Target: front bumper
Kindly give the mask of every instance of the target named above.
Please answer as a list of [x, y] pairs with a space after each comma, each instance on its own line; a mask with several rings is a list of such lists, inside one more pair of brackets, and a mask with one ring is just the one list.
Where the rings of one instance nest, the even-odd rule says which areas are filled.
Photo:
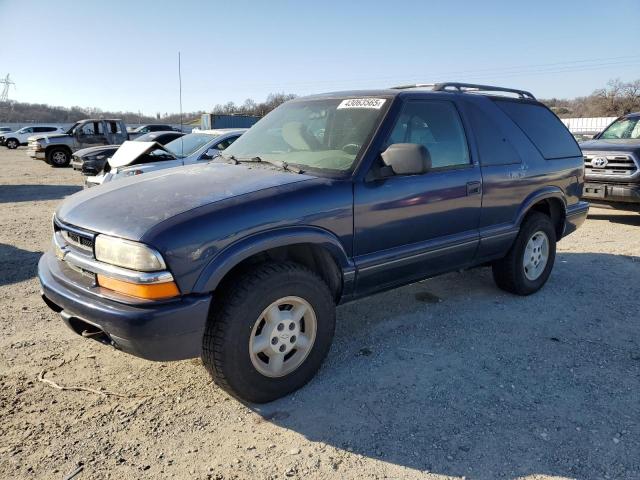
[[181, 360], [200, 356], [202, 340], [211, 302], [211, 295], [188, 295], [173, 301], [130, 304], [120, 302], [99, 294], [100, 287], [88, 287], [67, 276], [63, 270], [62, 262], [50, 251], [41, 256], [38, 267], [38, 274], [42, 289], [43, 300], [50, 308], [60, 313], [67, 326], [78, 334], [94, 339], [136, 356], [157, 361]]
[[84, 176], [98, 175], [102, 170], [106, 162], [105, 160], [87, 159], [88, 158], [83, 159], [73, 156], [71, 161], [71, 165], [75, 171], [80, 171]]
[[585, 182], [583, 192], [583, 198], [587, 199], [591, 202], [596, 203], [600, 202], [609, 203], [617, 203], [640, 204], [640, 184], [634, 185], [624, 185], [609, 183], [595, 183]]
[[43, 160], [46, 158], [45, 151], [43, 150], [37, 150], [31, 147], [27, 148], [27, 153], [31, 158]]

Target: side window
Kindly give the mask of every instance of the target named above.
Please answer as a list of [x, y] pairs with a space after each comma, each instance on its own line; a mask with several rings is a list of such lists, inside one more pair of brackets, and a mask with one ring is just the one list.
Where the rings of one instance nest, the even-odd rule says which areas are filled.
[[34, 134], [35, 133], [40, 133], [48, 131], [46, 127], [33, 127]]
[[44, 131], [48, 132], [52, 132], [57, 131], [57, 128], [55, 127], [44, 127], [45, 129]]
[[494, 101], [520, 128], [542, 154], [545, 159], [550, 159], [582, 156], [580, 149], [568, 130], [556, 116], [547, 108], [541, 104], [503, 99]]
[[481, 165], [485, 166], [496, 165], [505, 165], [522, 163], [515, 149], [505, 135], [498, 123], [478, 105], [468, 102], [467, 104], [467, 110], [472, 127], [477, 141]]
[[122, 133], [122, 129], [120, 127], [120, 123], [118, 122], [109, 121], [107, 123], [109, 131], [112, 134], [120, 134]]
[[25, 128], [21, 130], [22, 135], [23, 134], [30, 133], [34, 133], [34, 131], [33, 127], [28, 127], [30, 128]]
[[94, 135], [96, 133], [95, 128], [95, 126], [93, 122], [89, 122], [81, 126], [80, 130], [80, 134], [84, 136], [90, 135]]
[[470, 160], [465, 134], [459, 115], [453, 103], [446, 101], [410, 101], [405, 104], [387, 141], [387, 146], [396, 143], [412, 143], [424, 145], [430, 153], [432, 168], [439, 168], [468, 165]]
[[236, 137], [230, 137], [224, 140], [217, 144], [215, 148], [218, 150], [222, 151], [229, 147], [233, 142], [239, 138], [240, 137], [234, 136]]

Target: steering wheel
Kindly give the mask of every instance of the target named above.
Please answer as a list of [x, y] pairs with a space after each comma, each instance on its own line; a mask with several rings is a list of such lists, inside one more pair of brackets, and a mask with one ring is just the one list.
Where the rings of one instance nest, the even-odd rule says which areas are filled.
[[355, 155], [360, 150], [361, 146], [360, 144], [352, 143], [343, 146], [342, 149], [345, 153]]

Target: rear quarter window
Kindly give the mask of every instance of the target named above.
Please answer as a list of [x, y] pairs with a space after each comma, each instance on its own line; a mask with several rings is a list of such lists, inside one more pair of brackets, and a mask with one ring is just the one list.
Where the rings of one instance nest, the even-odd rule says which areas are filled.
[[481, 107], [471, 103], [467, 103], [466, 108], [473, 130], [477, 143], [481, 165], [486, 166], [520, 164], [521, 160], [518, 154], [500, 126], [489, 113], [485, 112]]
[[502, 109], [519, 127], [542, 154], [545, 159], [551, 159], [581, 156], [581, 152], [573, 137], [561, 121], [547, 108], [541, 104], [499, 99], [501, 100], [494, 100], [496, 105]]

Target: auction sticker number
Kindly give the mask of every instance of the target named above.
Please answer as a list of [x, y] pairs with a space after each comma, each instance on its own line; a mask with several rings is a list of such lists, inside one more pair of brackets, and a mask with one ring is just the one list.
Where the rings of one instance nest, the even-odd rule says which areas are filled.
[[376, 109], [380, 109], [383, 105], [385, 103], [385, 99], [373, 98], [356, 98], [352, 99], [346, 99], [341, 102], [337, 108], [340, 109], [355, 108]]

